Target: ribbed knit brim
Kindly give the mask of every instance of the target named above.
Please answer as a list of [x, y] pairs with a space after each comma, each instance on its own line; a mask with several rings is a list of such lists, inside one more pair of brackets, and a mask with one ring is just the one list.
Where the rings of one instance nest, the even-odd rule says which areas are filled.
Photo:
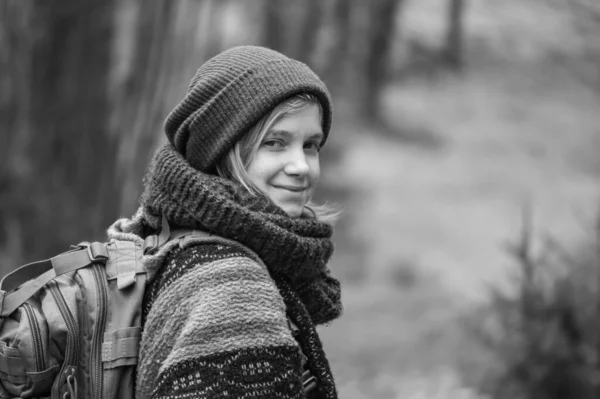
[[185, 97], [168, 116], [165, 122], [165, 132], [172, 145], [183, 155], [190, 165], [200, 171], [213, 173], [217, 163], [250, 128], [279, 103], [295, 95], [302, 93], [313, 94], [319, 101], [322, 107], [322, 127], [325, 141], [330, 129], [332, 118], [331, 96], [325, 85], [313, 71], [306, 65], [267, 48], [255, 46], [240, 46], [228, 50], [214, 57], [201, 66], [192, 80], [188, 92]]

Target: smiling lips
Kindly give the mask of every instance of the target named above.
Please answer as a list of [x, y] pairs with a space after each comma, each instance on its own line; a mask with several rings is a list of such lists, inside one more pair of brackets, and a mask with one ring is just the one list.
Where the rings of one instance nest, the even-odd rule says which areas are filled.
[[280, 189], [283, 189], [294, 192], [301, 192], [306, 190], [310, 187], [306, 186], [296, 186], [278, 185], [273, 186]]

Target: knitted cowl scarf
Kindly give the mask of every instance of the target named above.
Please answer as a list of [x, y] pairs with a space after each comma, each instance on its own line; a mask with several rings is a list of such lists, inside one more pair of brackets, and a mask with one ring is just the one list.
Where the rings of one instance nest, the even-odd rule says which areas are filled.
[[338, 317], [341, 312], [340, 291], [339, 282], [330, 276], [327, 264], [333, 252], [333, 245], [331, 241], [332, 227], [325, 223], [306, 218], [291, 218], [281, 209], [264, 196], [254, 196], [237, 183], [221, 177], [204, 173], [192, 168], [171, 145], [167, 144], [157, 151], [150, 165], [145, 180], [145, 190], [141, 198], [141, 210], [148, 225], [157, 230], [163, 213], [169, 222], [181, 227], [198, 229], [239, 242], [258, 254], [267, 267], [275, 281], [288, 285], [303, 298], [328, 299], [315, 301], [302, 300], [314, 324], [326, 322]]

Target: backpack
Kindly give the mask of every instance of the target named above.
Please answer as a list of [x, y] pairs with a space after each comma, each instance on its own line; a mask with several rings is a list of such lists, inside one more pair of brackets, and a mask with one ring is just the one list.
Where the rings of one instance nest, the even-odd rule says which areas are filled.
[[142, 303], [146, 284], [146, 272], [140, 260], [143, 254], [164, 244], [169, 238], [168, 225], [164, 219], [160, 235], [148, 236], [143, 245], [132, 241], [84, 242], [53, 258], [25, 265], [6, 275], [0, 283], [0, 398], [24, 398], [39, 397], [63, 399], [90, 398], [134, 398], [135, 370], [141, 336]]
[[[142, 331], [142, 306], [146, 285], [146, 272], [141, 259], [144, 254], [157, 250], [169, 241], [178, 240], [183, 247], [189, 239], [206, 238], [212, 234], [197, 230], [184, 229], [171, 232], [164, 215], [160, 234], [148, 236], [143, 244], [132, 241], [84, 242], [53, 258], [25, 265], [6, 275], [0, 282], [0, 398], [50, 398], [54, 399], [103, 398], [129, 399], [135, 397], [135, 374]], [[306, 393], [316, 388], [316, 380], [306, 368], [301, 378]], [[258, 256], [241, 244], [234, 242], [257, 261], [262, 262]], [[289, 327], [294, 335], [297, 329], [288, 318]], [[304, 367], [306, 360], [302, 353]]]

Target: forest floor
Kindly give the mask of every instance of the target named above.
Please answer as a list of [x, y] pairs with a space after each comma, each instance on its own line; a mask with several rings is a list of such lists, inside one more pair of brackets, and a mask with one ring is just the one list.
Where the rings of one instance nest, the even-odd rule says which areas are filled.
[[[321, 331], [343, 398], [476, 398], [462, 380], [485, 374], [486, 355], [462, 327], [461, 317], [486, 299], [487, 285], [507, 287], [517, 268], [505, 245], [517, 241], [524, 222], [524, 210], [528, 210], [537, 239], [549, 234], [569, 248], [593, 234], [600, 203], [600, 160], [597, 154], [600, 147], [600, 94], [571, 76], [566, 70], [547, 61], [514, 56], [503, 62], [484, 62], [469, 64], [467, 73], [426, 80], [415, 79], [390, 86], [385, 98], [387, 120], [398, 129], [395, 136], [355, 121], [341, 109], [331, 139], [343, 148], [341, 160], [325, 175], [326, 181], [356, 187], [348, 203], [332, 267], [344, 283], [345, 316]], [[537, 24], [556, 31], [530, 33], [531, 41], [561, 36], [569, 41], [558, 18], [554, 24]], [[470, 16], [473, 29], [491, 27], [484, 23], [487, 16], [480, 7]], [[529, 13], [506, 13], [521, 18], [514, 31], [534, 21], [535, 9]]]

